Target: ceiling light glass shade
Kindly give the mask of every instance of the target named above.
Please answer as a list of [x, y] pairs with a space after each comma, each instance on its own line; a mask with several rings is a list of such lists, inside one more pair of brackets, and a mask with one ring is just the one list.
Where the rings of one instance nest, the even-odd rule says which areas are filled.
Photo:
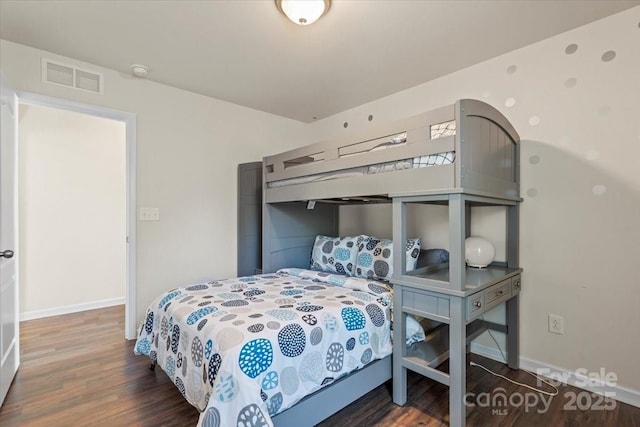
[[289, 18], [293, 22], [299, 25], [310, 25], [326, 13], [330, 6], [330, 0], [276, 0], [276, 4], [279, 10]]

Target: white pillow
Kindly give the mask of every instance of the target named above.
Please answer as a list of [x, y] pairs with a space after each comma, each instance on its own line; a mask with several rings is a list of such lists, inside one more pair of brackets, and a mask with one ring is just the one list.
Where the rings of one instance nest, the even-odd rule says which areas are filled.
[[423, 328], [419, 322], [415, 318], [410, 315], [406, 315], [406, 345], [408, 346], [416, 342], [423, 341], [425, 338], [425, 333]]

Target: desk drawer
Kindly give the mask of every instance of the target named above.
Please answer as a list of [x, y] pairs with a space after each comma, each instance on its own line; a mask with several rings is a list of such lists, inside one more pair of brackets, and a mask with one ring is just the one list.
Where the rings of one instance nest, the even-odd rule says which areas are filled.
[[466, 317], [468, 321], [469, 321], [480, 315], [480, 314], [484, 312], [484, 292], [479, 292], [471, 296], [466, 299]]
[[484, 291], [484, 296], [486, 306], [495, 305], [499, 303], [508, 299], [511, 295], [511, 279], [507, 279], [492, 286]]

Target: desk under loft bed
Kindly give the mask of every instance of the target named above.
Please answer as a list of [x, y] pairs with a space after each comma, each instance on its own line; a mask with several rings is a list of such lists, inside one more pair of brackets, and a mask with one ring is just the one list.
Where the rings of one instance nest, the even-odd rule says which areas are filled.
[[[316, 235], [338, 236], [338, 206], [351, 203], [391, 203], [393, 230], [393, 272], [395, 327], [393, 333], [393, 355], [369, 365], [321, 390], [273, 418], [276, 425], [295, 425], [296, 420], [304, 419], [315, 424], [389, 379], [393, 377], [393, 401], [403, 406], [407, 399], [406, 369], [410, 369], [450, 387], [450, 426], [461, 426], [465, 423], [466, 353], [470, 341], [488, 329], [504, 332], [507, 337], [507, 364], [518, 370], [518, 298], [521, 287], [521, 270], [518, 263], [519, 179], [519, 136], [506, 118], [490, 105], [476, 100], [459, 100], [455, 104], [402, 120], [378, 126], [331, 141], [325, 141], [263, 158], [263, 205], [262, 269], [267, 273], [286, 267], [309, 268], [309, 258]], [[406, 272], [404, 244], [407, 240], [407, 207], [413, 204], [445, 205], [448, 209], [449, 262]], [[464, 244], [471, 231], [471, 208], [475, 206], [502, 206], [506, 208], [506, 259], [481, 270], [465, 267]], [[405, 317], [409, 314], [432, 320], [432, 327], [425, 341], [405, 347]], [[506, 304], [506, 325], [493, 324], [480, 319], [485, 312], [502, 303]], [[449, 374], [438, 370], [437, 366], [449, 359]]]

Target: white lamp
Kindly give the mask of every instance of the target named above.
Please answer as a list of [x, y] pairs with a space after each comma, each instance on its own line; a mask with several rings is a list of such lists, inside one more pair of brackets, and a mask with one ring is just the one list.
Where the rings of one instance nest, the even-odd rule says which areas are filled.
[[465, 241], [465, 259], [468, 266], [478, 268], [483, 268], [488, 266], [493, 261], [495, 254], [495, 249], [492, 243], [483, 237], [475, 236], [470, 236]]
[[328, 11], [330, 7], [330, 0], [275, 0], [277, 8], [293, 22], [299, 25], [309, 25], [316, 21]]

